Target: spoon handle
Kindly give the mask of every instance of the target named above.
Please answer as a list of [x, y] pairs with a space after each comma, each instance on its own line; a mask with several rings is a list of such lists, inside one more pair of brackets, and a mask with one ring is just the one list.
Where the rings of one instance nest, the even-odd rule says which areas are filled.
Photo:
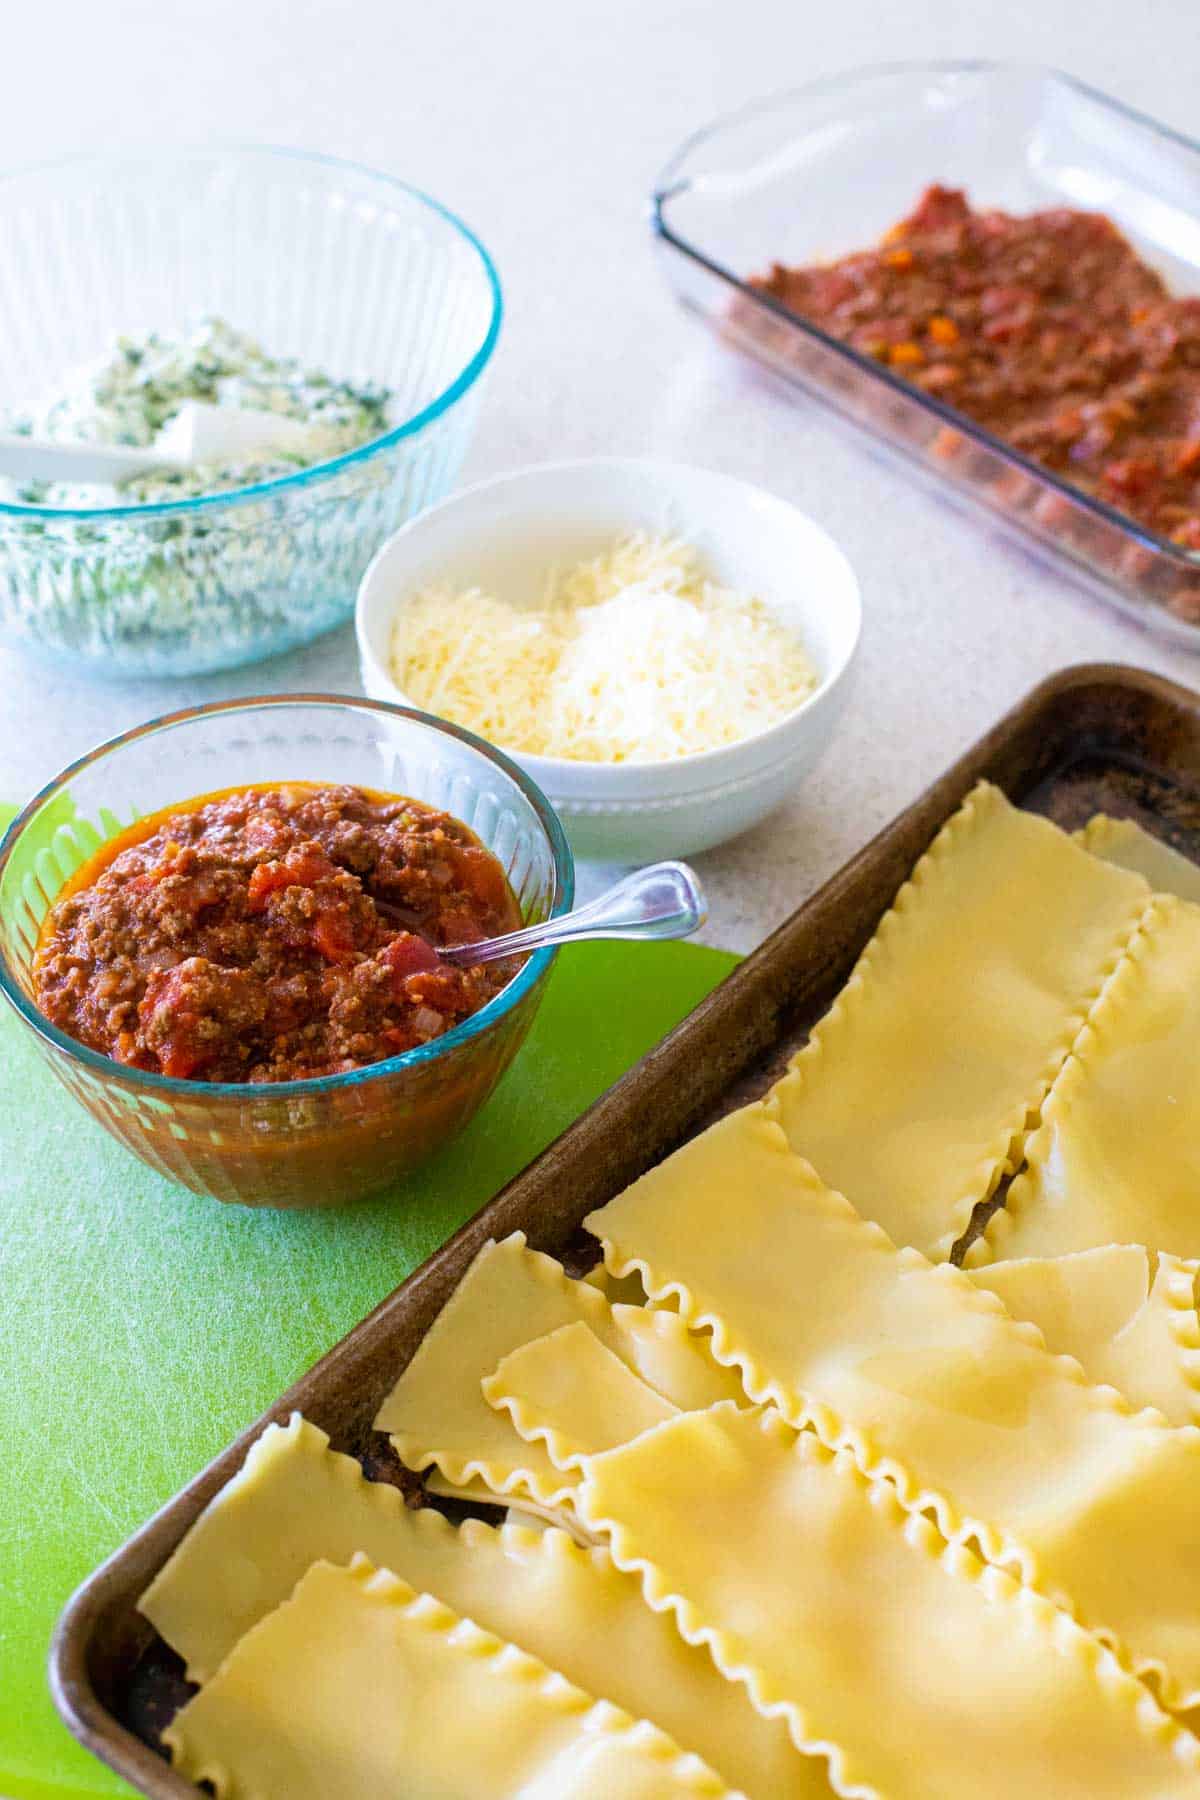
[[20, 481], [56, 481], [106, 484], [119, 482], [156, 466], [153, 450], [145, 447], [114, 446], [85, 442], [73, 443], [37, 438], [24, 434], [0, 433], [0, 475]]
[[133, 446], [39, 438], [28, 434], [0, 432], [0, 475], [23, 481], [58, 481], [109, 485], [149, 472], [189, 467], [196, 463], [233, 461], [285, 451], [306, 454], [315, 461], [313, 430], [308, 424], [276, 413], [188, 400], [149, 446]]
[[708, 905], [697, 877], [688, 865], [677, 861], [665, 861], [631, 873], [590, 903], [566, 915], [493, 939], [470, 945], [443, 948], [439, 953], [444, 961], [476, 965], [541, 948], [577, 940], [599, 938], [638, 939], [668, 939], [689, 936], [705, 922]]

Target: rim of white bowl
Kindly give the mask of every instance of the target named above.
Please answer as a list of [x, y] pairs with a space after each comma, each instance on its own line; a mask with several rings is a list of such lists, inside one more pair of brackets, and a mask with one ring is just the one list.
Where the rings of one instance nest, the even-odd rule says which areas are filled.
[[[796, 721], [842, 682], [856, 655], [862, 632], [861, 586], [849, 557], [824, 526], [786, 498], [743, 477], [677, 460], [613, 456], [553, 460], [529, 465], [469, 485], [406, 522], [379, 547], [364, 573], [356, 596], [355, 631], [360, 658], [388, 688], [396, 703], [413, 708], [416, 703], [402, 690], [371, 647], [366, 619], [370, 592], [383, 562], [397, 542], [407, 540], [434, 520], [488, 492], [536, 477], [606, 468], [710, 478], [795, 515], [823, 538], [849, 578], [848, 592], [853, 608], [852, 630], [840, 661], [797, 706], [771, 725], [717, 748], [643, 762], [609, 762], [548, 756], [500, 745], [505, 754], [521, 762], [549, 792], [557, 775], [599, 770], [620, 780], [621, 773], [675, 769], [700, 771], [752, 745], [761, 747], [786, 734]], [[406, 596], [397, 596], [390, 605], [389, 634], [398, 609]], [[789, 753], [783, 750], [769, 762], [784, 761]]]

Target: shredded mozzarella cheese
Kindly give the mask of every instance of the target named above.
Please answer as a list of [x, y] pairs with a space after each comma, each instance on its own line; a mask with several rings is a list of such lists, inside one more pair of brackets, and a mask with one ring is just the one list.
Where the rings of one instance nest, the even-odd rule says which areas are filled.
[[728, 745], [779, 722], [815, 690], [818, 679], [800, 643], [757, 599], [706, 579], [693, 549], [678, 539], [636, 534], [563, 575], [552, 570], [540, 606], [509, 606], [477, 587], [456, 593], [436, 585], [415, 593], [399, 610], [391, 645], [391, 672], [400, 689], [417, 705], [475, 731], [509, 750], [576, 760], [612, 763], [660, 761]]

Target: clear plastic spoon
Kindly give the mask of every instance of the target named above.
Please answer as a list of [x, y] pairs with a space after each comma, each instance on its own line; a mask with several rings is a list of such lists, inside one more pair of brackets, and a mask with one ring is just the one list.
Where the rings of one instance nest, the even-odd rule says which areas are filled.
[[679, 861], [664, 861], [630, 874], [593, 901], [571, 913], [491, 940], [439, 949], [441, 959], [457, 964], [476, 965], [571, 941], [598, 938], [662, 940], [685, 937], [697, 930], [707, 918], [707, 903], [698, 878], [689, 866]]

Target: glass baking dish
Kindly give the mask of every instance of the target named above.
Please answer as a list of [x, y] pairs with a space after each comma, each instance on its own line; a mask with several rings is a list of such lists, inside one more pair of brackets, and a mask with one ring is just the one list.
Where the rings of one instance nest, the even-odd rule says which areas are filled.
[[1177, 293], [1200, 293], [1200, 145], [1056, 71], [1034, 66], [974, 61], [869, 67], [767, 99], [717, 121], [688, 140], [666, 166], [653, 199], [653, 222], [672, 284], [683, 303], [707, 316], [720, 335], [826, 401], [905, 456], [943, 490], [969, 497], [1070, 568], [1118, 608], [1177, 642], [1200, 647], [1200, 555], [1160, 537], [1007, 446], [994, 435], [748, 286], [748, 277], [769, 272], [772, 263], [801, 264], [830, 260], [877, 242], [935, 180], [967, 190], [972, 203], [1021, 212], [1062, 205], [1107, 213]]

